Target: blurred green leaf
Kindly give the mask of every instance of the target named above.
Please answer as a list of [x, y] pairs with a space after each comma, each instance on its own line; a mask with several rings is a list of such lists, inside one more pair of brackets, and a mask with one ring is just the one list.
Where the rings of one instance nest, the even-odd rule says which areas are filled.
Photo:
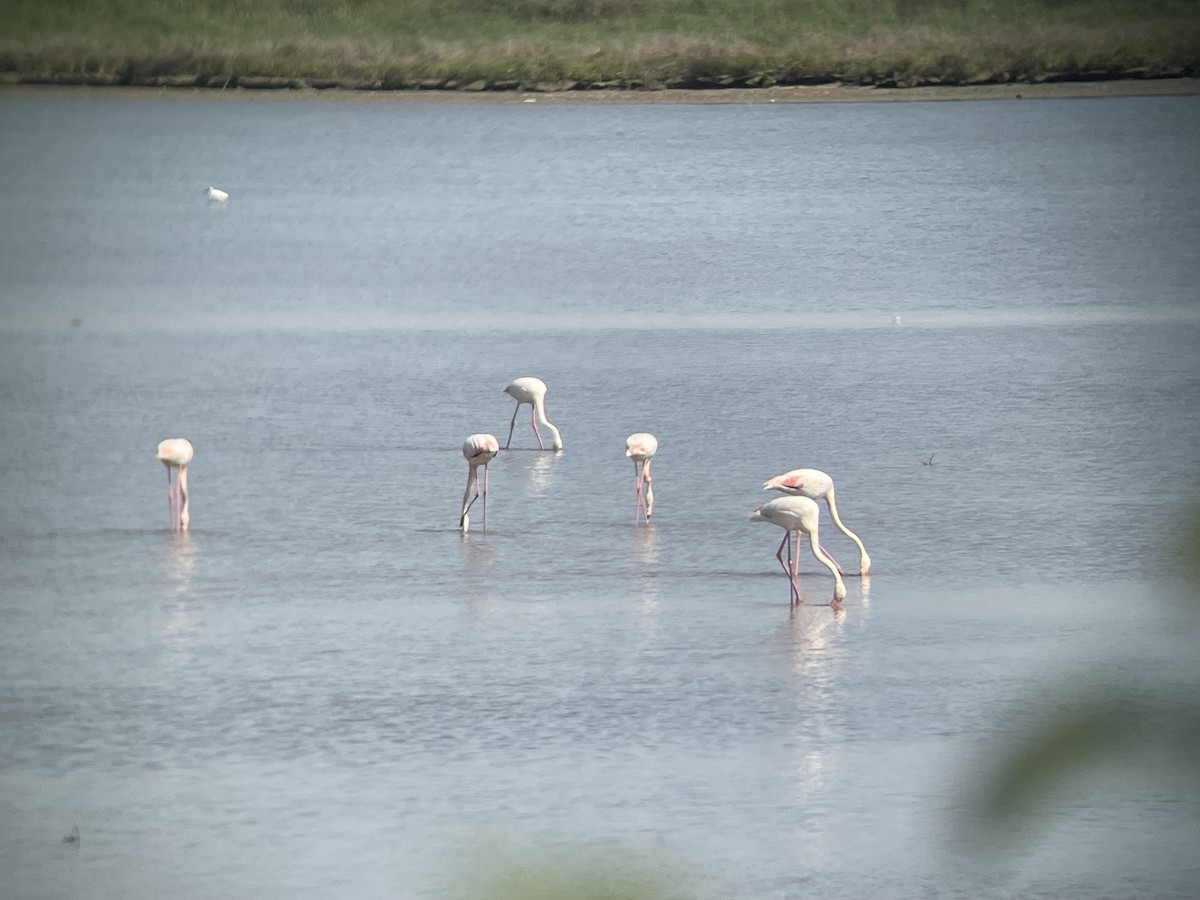
[[989, 823], [1009, 825], [1028, 818], [1056, 789], [1063, 789], [1071, 777], [1109, 762], [1123, 764], [1200, 770], [1200, 703], [1180, 699], [1098, 696], [1094, 693], [1076, 699], [1066, 711], [1043, 715], [1041, 722], [1003, 754], [980, 790], [978, 805]]
[[[1022, 731], [984, 775], [972, 809], [981, 813], [985, 826], [1010, 828], [1028, 823], [1054, 793], [1063, 791], [1071, 779], [1108, 764], [1130, 767], [1150, 767], [1163, 774], [1200, 774], [1200, 656], [1192, 655], [1176, 679], [1165, 681], [1159, 672], [1142, 687], [1086, 682], [1084, 688], [1068, 686], [1042, 701], [1032, 726]], [[1193, 607], [1200, 602], [1200, 499], [1186, 505], [1175, 532], [1177, 541], [1168, 553], [1186, 578], [1185, 590], [1176, 592], [1185, 606]], [[1191, 629], [1191, 636], [1200, 646], [1200, 629], [1195, 618], [1185, 617], [1175, 626]]]
[[535, 848], [485, 842], [471, 853], [471, 863], [452, 876], [449, 897], [453, 900], [684, 900], [695, 896], [682, 869], [664, 860], [657, 860], [618, 848], [587, 850], [581, 848], [543, 847]]

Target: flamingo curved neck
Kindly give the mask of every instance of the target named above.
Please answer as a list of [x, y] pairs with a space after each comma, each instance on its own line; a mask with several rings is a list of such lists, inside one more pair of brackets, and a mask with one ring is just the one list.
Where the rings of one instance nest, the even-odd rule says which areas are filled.
[[837, 511], [834, 488], [831, 486], [827, 492], [825, 499], [834, 523], [841, 531], [855, 543], [860, 551], [860, 574], [866, 574], [870, 566], [870, 559], [863, 543], [860, 538], [843, 523]]
[[563, 444], [559, 430], [547, 419], [544, 407], [544, 403], [543, 399], [539, 397], [535, 397], [532, 402], [535, 417], [539, 425], [547, 429], [552, 434], [552, 450], [559, 451], [563, 449]]
[[646, 521], [648, 522], [653, 512], [654, 496], [652, 488], [652, 481], [650, 470], [651, 460], [647, 459], [642, 463], [642, 480], [644, 484], [645, 496], [645, 513]]
[[184, 466], [179, 468], [178, 481], [178, 486], [180, 498], [180, 512], [179, 519], [181, 531], [187, 531], [190, 523], [189, 503], [187, 487], [187, 468]]
[[469, 527], [469, 523], [468, 510], [474, 498], [474, 492], [477, 482], [477, 466], [473, 464], [469, 464], [469, 475], [465, 491], [464, 492], [460, 517], [460, 529], [465, 533]]
[[835, 599], [839, 601], [845, 597], [846, 590], [836, 563], [829, 557], [821, 546], [817, 527], [813, 527], [809, 534], [811, 548], [814, 555], [833, 575], [835, 582]]

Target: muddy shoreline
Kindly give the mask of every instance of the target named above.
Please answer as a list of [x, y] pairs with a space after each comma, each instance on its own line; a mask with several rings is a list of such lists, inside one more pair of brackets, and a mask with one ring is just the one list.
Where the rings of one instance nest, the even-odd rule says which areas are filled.
[[1200, 95], [1200, 77], [1175, 77], [1021, 83], [888, 87], [845, 84], [711, 88], [547, 90], [543, 91], [440, 89], [418, 90], [391, 90], [335, 87], [321, 88], [277, 84], [197, 87], [188, 85], [133, 86], [14, 82], [0, 85], [0, 95], [138, 96], [275, 102], [295, 101], [606, 104], [687, 104], [833, 102], [938, 101], [1005, 99], [1078, 99], [1119, 97]]

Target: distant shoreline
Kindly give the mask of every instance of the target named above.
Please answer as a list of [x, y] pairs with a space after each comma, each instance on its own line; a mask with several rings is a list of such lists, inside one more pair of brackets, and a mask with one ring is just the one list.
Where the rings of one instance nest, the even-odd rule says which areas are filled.
[[0, 86], [23, 85], [172, 89], [205, 93], [384, 96], [390, 99], [480, 102], [669, 103], [821, 102], [850, 100], [1124, 96], [1195, 93], [1194, 79], [1200, 78], [1200, 25], [1195, 0], [622, 0], [195, 0], [179, 3], [142, 0], [37, 3], [21, 0], [9, 11], [0, 43]]
[[1068, 99], [1181, 96], [1200, 96], [1200, 77], [1177, 77], [968, 85], [954, 86], [883, 87], [852, 84], [797, 85], [748, 88], [678, 88], [627, 90], [608, 89], [547, 91], [493, 90], [392, 90], [334, 87], [202, 87], [171, 85], [149, 86], [84, 85], [13, 83], [0, 84], [0, 96], [26, 95], [117, 96], [256, 101], [309, 101], [478, 103], [627, 104], [718, 104], [943, 101]]

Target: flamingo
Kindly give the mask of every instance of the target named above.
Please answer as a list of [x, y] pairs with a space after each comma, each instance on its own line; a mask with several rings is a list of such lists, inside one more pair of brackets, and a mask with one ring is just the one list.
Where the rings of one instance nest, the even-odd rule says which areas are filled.
[[[797, 569], [802, 533], [808, 534], [814, 557], [833, 573], [835, 581], [834, 597], [830, 605], [836, 610], [845, 596], [846, 590], [837, 566], [820, 545], [818, 536], [819, 508], [814, 500], [803, 496], [788, 496], [775, 499], [754, 510], [750, 517], [751, 521], [765, 521], [785, 529], [785, 534], [775, 555], [789, 578], [792, 606], [802, 602], [797, 581]], [[796, 550], [793, 556], [790, 537], [796, 532]], [[782, 556], [785, 544], [788, 549], [788, 560], [785, 564]]]
[[649, 524], [653, 507], [653, 496], [650, 471], [650, 463], [658, 448], [658, 441], [654, 435], [642, 432], [630, 435], [627, 439], [625, 455], [633, 460], [635, 475], [635, 487], [637, 499], [637, 510], [635, 520], [644, 512], [644, 521]]
[[229, 199], [229, 194], [225, 191], [210, 185], [205, 192], [207, 197], [214, 202], [224, 203]]
[[477, 482], [477, 469], [483, 467], [482, 505], [483, 509], [483, 529], [486, 533], [486, 512], [488, 481], [488, 464], [497, 455], [499, 447], [497, 438], [491, 434], [477, 433], [467, 437], [461, 450], [468, 463], [469, 474], [466, 488], [464, 492], [460, 524], [460, 530], [465, 535], [469, 529], [468, 509], [481, 494]]
[[[175, 438], [161, 441], [157, 447], [157, 459], [161, 461], [167, 469], [168, 483], [168, 507], [172, 530], [178, 532], [188, 531], [190, 519], [187, 486], [187, 466], [192, 461], [194, 453], [193, 446], [187, 439]], [[172, 469], [177, 470], [177, 478], [173, 486], [171, 473]]]
[[511, 382], [503, 391], [518, 401], [510, 425], [510, 429], [504, 449], [509, 449], [517, 414], [522, 404], [528, 403], [532, 406], [531, 422], [539, 449], [545, 449], [537, 427], [539, 423], [553, 434], [552, 450], [560, 451], [564, 448], [559, 430], [546, 418], [544, 400], [547, 388], [544, 382], [534, 377], [520, 377]]
[[792, 496], [802, 496], [817, 500], [823, 499], [828, 507], [835, 525], [857, 545], [860, 551], [860, 575], [867, 576], [871, 561], [861, 540], [843, 523], [838, 514], [835, 501], [835, 492], [833, 479], [827, 473], [814, 469], [802, 468], [789, 471], [764, 482], [762, 490], [774, 490]]

